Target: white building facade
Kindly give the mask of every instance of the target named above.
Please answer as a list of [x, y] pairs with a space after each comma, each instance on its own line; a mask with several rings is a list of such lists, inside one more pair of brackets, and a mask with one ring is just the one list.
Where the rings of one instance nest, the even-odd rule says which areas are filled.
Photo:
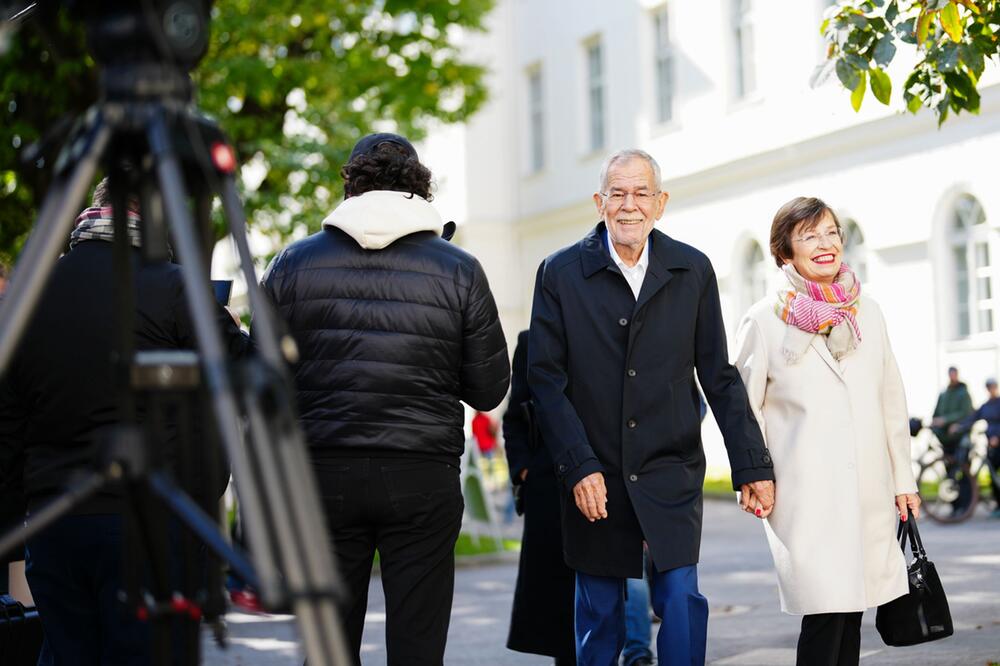
[[[984, 399], [983, 380], [1000, 373], [1000, 90], [996, 70], [983, 79], [981, 114], [950, 118], [939, 131], [932, 113], [902, 114], [901, 90], [895, 90], [891, 109], [878, 104], [870, 93], [860, 113], [852, 112], [846, 93], [835, 80], [811, 89], [808, 78], [826, 50], [817, 28], [829, 3], [816, 0], [628, 0], [499, 0], [487, 34], [472, 40], [469, 51], [490, 66], [491, 102], [465, 126], [444, 129], [429, 138], [421, 152], [440, 184], [436, 202], [447, 217], [460, 223], [457, 241], [482, 259], [496, 296], [510, 343], [529, 322], [535, 270], [546, 255], [581, 238], [598, 221], [592, 198], [603, 158], [617, 149], [639, 146], [659, 160], [670, 199], [658, 229], [707, 253], [719, 277], [729, 340], [750, 303], [774, 291], [780, 277], [767, 247], [770, 223], [779, 206], [795, 196], [819, 196], [837, 211], [847, 233], [847, 261], [863, 276], [863, 288], [881, 303], [906, 387], [911, 414], [928, 419], [949, 365], [958, 366], [977, 403]], [[710, 467], [722, 474], [726, 460], [714, 422], [707, 418], [704, 432]], [[914, 56], [901, 51], [890, 71], [899, 86]]]

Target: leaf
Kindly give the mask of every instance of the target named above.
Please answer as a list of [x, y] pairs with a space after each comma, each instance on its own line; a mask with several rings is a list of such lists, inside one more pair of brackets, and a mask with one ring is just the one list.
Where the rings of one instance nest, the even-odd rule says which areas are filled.
[[885, 18], [886, 22], [890, 24], [894, 24], [897, 18], [899, 13], [898, 6], [896, 0], [892, 0], [886, 8], [885, 13]]
[[916, 27], [916, 37], [918, 45], [923, 45], [927, 38], [931, 22], [936, 12], [932, 11], [922, 10], [919, 16]]
[[889, 105], [891, 96], [892, 83], [888, 75], [881, 69], [875, 68], [870, 71], [870, 86], [872, 92], [878, 101], [885, 105]]
[[942, 26], [953, 42], [961, 42], [963, 33], [963, 26], [958, 11], [957, 6], [949, 2], [939, 14], [939, 19]]
[[937, 64], [937, 68], [942, 72], [951, 72], [957, 69], [959, 64], [960, 52], [958, 46], [952, 42], [945, 42], [937, 54], [935, 59]]
[[863, 15], [859, 13], [853, 13], [848, 16], [847, 20], [856, 28], [862, 30], [866, 29], [869, 24], [869, 19]]
[[954, 0], [963, 5], [973, 13], [977, 15], [981, 13], [979, 9], [976, 5], [972, 0]]
[[836, 63], [836, 71], [838, 78], [846, 89], [853, 90], [857, 88], [860, 77], [860, 72], [845, 61], [839, 58]]
[[886, 34], [877, 41], [873, 54], [873, 58], [878, 65], [883, 67], [888, 65], [892, 60], [896, 52], [895, 40], [891, 34]]
[[916, 44], [915, 25], [916, 22], [914, 18], [910, 18], [903, 22], [896, 25], [895, 30], [897, 36], [905, 43], [912, 44]]
[[907, 109], [910, 113], [915, 114], [921, 109], [923, 105], [923, 101], [919, 96], [915, 95], [910, 95], [906, 103]]
[[851, 103], [856, 113], [861, 107], [862, 102], [865, 95], [866, 87], [866, 76], [865, 72], [860, 72], [859, 77], [859, 82], [857, 86], [853, 91], [851, 95]]
[[867, 71], [870, 67], [868, 60], [854, 53], [847, 53], [845, 57], [849, 64], [861, 71]]

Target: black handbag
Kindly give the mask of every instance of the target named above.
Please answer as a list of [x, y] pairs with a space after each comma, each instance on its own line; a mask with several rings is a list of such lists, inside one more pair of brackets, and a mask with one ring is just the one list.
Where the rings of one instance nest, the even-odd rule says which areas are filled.
[[928, 559], [920, 538], [916, 522], [910, 512], [907, 522], [900, 521], [897, 531], [897, 538], [905, 554], [907, 536], [910, 543], [913, 558], [907, 568], [909, 593], [877, 607], [876, 627], [885, 643], [890, 646], [909, 646], [945, 638], [953, 634], [953, 625], [947, 599], [934, 564]]

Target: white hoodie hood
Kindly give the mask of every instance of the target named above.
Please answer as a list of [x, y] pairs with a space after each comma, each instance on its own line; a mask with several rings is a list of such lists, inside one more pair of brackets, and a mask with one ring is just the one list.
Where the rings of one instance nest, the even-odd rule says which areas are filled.
[[380, 250], [402, 237], [420, 231], [433, 231], [441, 236], [443, 228], [442, 218], [431, 204], [419, 196], [397, 191], [374, 190], [345, 200], [323, 220], [323, 225], [339, 229], [350, 235], [363, 249]]

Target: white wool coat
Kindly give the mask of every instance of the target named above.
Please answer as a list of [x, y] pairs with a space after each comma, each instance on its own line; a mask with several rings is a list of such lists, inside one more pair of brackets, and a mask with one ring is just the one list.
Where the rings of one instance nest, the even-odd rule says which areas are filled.
[[838, 361], [829, 353], [824, 336], [815, 335], [799, 361], [790, 363], [781, 350], [788, 326], [776, 315], [774, 296], [753, 305], [740, 326], [735, 363], [746, 385], [749, 399], [773, 460], [776, 482], [775, 511], [763, 522], [777, 572], [782, 611], [792, 614], [806, 614], [863, 611], [908, 593], [904, 556], [895, 538], [897, 519], [894, 495], [917, 492], [911, 462], [907, 412], [902, 382], [887, 336], [883, 315], [874, 300], [861, 296], [857, 316], [862, 338], [858, 348]]

